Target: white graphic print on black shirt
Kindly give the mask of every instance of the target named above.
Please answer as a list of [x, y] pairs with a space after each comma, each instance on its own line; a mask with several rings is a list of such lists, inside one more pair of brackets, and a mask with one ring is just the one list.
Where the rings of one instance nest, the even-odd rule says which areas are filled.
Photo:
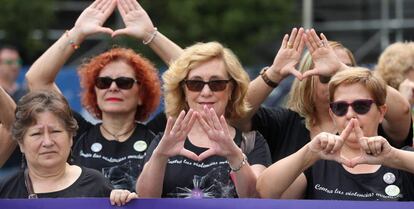
[[371, 200], [404, 201], [412, 201], [414, 198], [414, 175], [404, 171], [382, 166], [374, 173], [360, 174], [354, 174], [350, 173], [343, 168], [342, 165], [334, 161], [319, 160], [305, 172], [307, 180], [307, 187], [306, 198], [311, 199], [349, 200]]
[[[212, 156], [200, 162], [192, 160], [182, 156], [173, 156], [168, 161], [164, 179], [162, 197], [193, 198], [232, 198], [237, 197], [237, 195], [233, 181], [229, 171], [231, 171], [227, 161], [224, 157], [216, 156]], [[260, 134], [257, 134], [254, 148], [251, 152], [247, 154], [248, 160], [251, 165], [256, 164], [261, 164], [267, 167], [270, 163], [270, 153], [266, 142]], [[198, 147], [194, 145], [187, 139], [184, 145], [184, 147], [198, 155], [207, 150], [206, 148]], [[146, 160], [148, 161], [153, 151], [160, 141], [162, 134], [159, 134], [153, 141], [150, 147], [148, 148]], [[237, 130], [235, 138], [236, 144], [240, 145], [241, 139], [241, 132]]]
[[130, 191], [135, 191], [136, 180], [141, 172], [145, 158], [145, 152], [155, 135], [143, 124], [136, 123], [136, 127], [132, 135], [125, 142], [111, 141], [106, 140], [102, 135], [99, 128], [100, 124], [92, 125], [82, 120], [79, 123], [79, 118], [75, 117], [78, 121], [81, 130], [83, 130], [82, 134], [76, 137], [72, 151], [72, 162], [75, 164], [98, 170], [109, 180], [115, 189], [126, 189]]

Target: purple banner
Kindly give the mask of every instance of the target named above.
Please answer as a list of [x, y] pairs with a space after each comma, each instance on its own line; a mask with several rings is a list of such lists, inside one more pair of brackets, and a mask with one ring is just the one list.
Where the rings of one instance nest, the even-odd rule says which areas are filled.
[[259, 199], [137, 199], [132, 201], [123, 207], [111, 206], [108, 198], [58, 198], [54, 199], [36, 199], [32, 200], [24, 199], [0, 200], [0, 209], [70, 209], [89, 208], [94, 209], [133, 208], [148, 209], [146, 208], [157, 209], [207, 209], [281, 209], [345, 209], [349, 208], [382, 209], [396, 208], [401, 209], [410, 209], [414, 208], [414, 202], [390, 202], [368, 201], [339, 201], [317, 200], [281, 200]]

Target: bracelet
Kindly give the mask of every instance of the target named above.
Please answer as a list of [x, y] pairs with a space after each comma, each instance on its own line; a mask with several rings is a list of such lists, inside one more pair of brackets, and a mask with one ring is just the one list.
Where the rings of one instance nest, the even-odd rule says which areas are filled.
[[276, 88], [278, 85], [278, 83], [271, 80], [270, 79], [267, 75], [266, 72], [269, 68], [269, 66], [265, 67], [261, 70], [261, 72], [260, 73], [261, 77], [265, 83], [269, 86], [273, 88]]
[[229, 165], [230, 168], [232, 172], [238, 172], [243, 166], [244, 165], [247, 163], [247, 156], [243, 153], [242, 152], [243, 157], [242, 161], [240, 163], [236, 168], [232, 168], [230, 164]]
[[145, 46], [146, 45], [152, 42], [153, 40], [156, 36], [158, 31], [156, 27], [154, 27], [154, 31], [152, 32], [151, 36], [147, 41], [143, 40], [142, 42]]
[[80, 46], [75, 43], [74, 40], [70, 39], [69, 34], [69, 30], [66, 30], [65, 34], [67, 38], [68, 36], [69, 40], [69, 43], [74, 50], [77, 50]]

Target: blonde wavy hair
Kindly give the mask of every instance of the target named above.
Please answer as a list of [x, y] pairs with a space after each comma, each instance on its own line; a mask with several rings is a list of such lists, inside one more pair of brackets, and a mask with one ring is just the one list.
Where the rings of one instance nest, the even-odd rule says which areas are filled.
[[376, 68], [376, 74], [382, 77], [387, 84], [394, 88], [398, 90], [400, 84], [405, 78], [405, 74], [410, 70], [414, 70], [414, 48], [412, 44], [409, 44], [400, 42], [396, 42], [388, 46], [382, 53], [379, 58]]
[[[300, 115], [305, 118], [306, 127], [309, 129], [315, 124], [317, 119], [316, 110], [316, 106], [314, 100], [315, 90], [319, 77], [317, 76], [312, 76], [311, 78], [305, 79], [302, 81], [298, 81], [296, 78], [290, 90], [287, 106], [288, 108], [296, 112]], [[308, 50], [303, 56], [300, 62], [299, 72], [303, 73], [313, 68], [314, 66], [312, 58]], [[356, 62], [354, 57], [351, 51], [338, 42], [330, 41], [329, 44], [333, 49], [340, 49], [345, 51], [351, 61], [351, 66], [356, 66]]]
[[226, 70], [232, 79], [233, 88], [231, 98], [226, 106], [225, 115], [224, 115], [229, 122], [233, 122], [238, 119], [243, 118], [250, 109], [246, 100], [245, 99], [250, 80], [248, 75], [232, 51], [217, 42], [210, 42], [206, 43], [197, 43], [185, 49], [178, 59], [173, 62], [168, 70], [162, 75], [164, 83], [163, 86], [165, 101], [165, 112], [167, 116], [177, 117], [182, 110], [188, 111], [189, 109], [185, 96], [184, 89], [183, 80], [185, 80], [191, 70], [207, 61], [217, 58], [223, 60]]

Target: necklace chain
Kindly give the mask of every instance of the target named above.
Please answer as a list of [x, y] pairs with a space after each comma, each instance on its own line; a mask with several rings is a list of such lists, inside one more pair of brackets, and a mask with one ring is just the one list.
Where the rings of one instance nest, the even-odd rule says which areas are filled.
[[113, 137], [115, 137], [113, 138], [117, 141], [120, 141], [119, 137], [126, 135], [135, 129], [135, 125], [134, 125], [129, 129], [123, 133], [119, 134], [114, 134], [105, 128], [106, 127], [102, 124], [101, 126], [103, 130]]

